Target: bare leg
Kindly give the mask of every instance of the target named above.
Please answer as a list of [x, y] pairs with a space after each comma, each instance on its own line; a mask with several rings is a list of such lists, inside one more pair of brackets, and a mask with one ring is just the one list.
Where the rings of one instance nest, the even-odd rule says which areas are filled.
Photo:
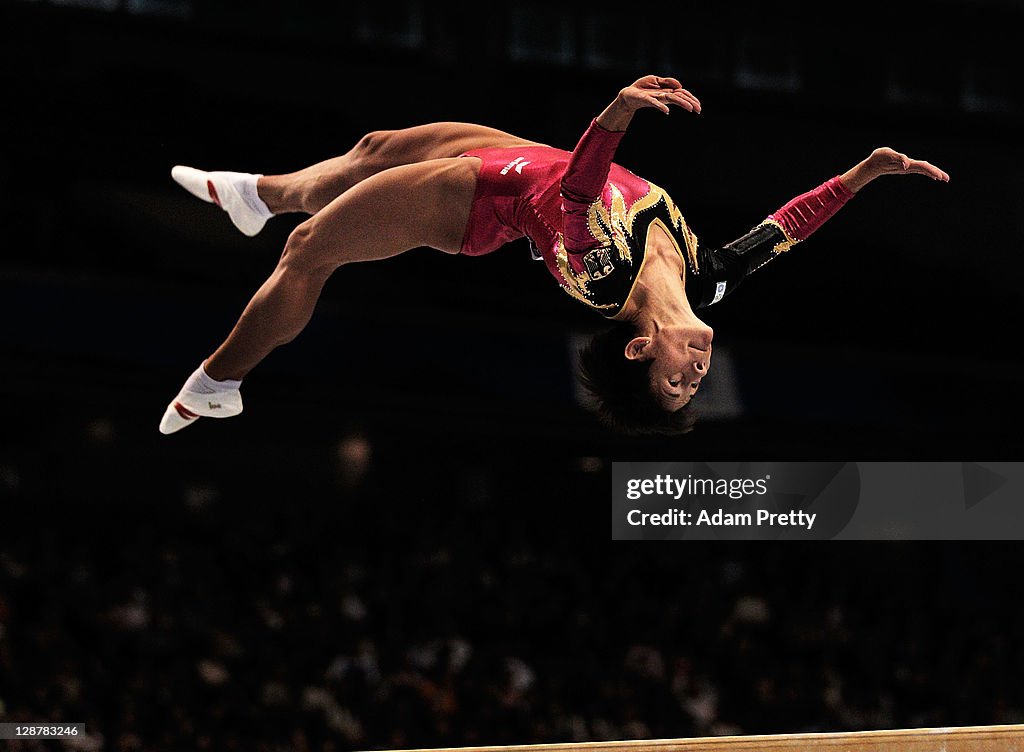
[[499, 130], [475, 124], [452, 122], [443, 122], [390, 131], [375, 131], [366, 135], [346, 154], [319, 163], [290, 174], [261, 177], [258, 182], [258, 194], [274, 213], [299, 212], [315, 214], [337, 197], [361, 181], [384, 170], [399, 166], [436, 159], [456, 157], [466, 151], [478, 148], [536, 144]]
[[472, 204], [480, 160], [472, 158], [446, 158], [395, 167], [372, 175], [338, 196], [322, 210], [292, 231], [277, 267], [250, 302], [227, 339], [204, 364], [207, 375], [216, 380], [241, 379], [274, 348], [291, 340], [307, 325], [326, 280], [341, 264], [387, 258], [416, 247], [427, 246], [451, 253], [459, 252]]

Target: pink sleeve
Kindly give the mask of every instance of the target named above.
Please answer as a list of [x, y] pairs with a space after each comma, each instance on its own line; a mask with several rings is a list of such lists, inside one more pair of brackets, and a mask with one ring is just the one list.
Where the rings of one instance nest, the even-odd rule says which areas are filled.
[[626, 131], [610, 131], [600, 126], [594, 119], [581, 138], [572, 154], [561, 182], [564, 245], [567, 251], [578, 253], [588, 250], [599, 245], [589, 231], [587, 217], [589, 206], [601, 197], [617, 147]]
[[791, 240], [801, 241], [807, 238], [839, 210], [853, 195], [837, 175], [813, 190], [796, 197], [767, 218], [779, 224]]

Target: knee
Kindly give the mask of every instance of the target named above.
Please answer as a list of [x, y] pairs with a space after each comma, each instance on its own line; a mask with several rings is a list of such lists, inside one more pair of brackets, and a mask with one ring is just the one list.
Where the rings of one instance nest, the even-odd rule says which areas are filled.
[[314, 220], [309, 220], [297, 226], [289, 235], [278, 266], [292, 275], [300, 275], [312, 277], [316, 277], [329, 275], [339, 264], [333, 263], [324, 256], [319, 242]]
[[366, 158], [370, 158], [378, 156], [384, 151], [394, 132], [387, 130], [370, 131], [360, 138], [356, 145], [355, 150], [359, 156]]
[[395, 146], [394, 131], [379, 130], [370, 132], [361, 137], [345, 156], [345, 171], [335, 175], [320, 175], [310, 190], [307, 209], [312, 213], [316, 213], [334, 198], [357, 183], [391, 166], [394, 160]]

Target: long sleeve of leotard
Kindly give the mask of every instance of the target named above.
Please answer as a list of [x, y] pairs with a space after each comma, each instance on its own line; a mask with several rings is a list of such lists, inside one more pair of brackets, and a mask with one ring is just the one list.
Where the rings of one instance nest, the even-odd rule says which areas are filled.
[[572, 153], [561, 182], [564, 245], [567, 251], [579, 254], [600, 245], [591, 234], [588, 225], [588, 208], [601, 197], [615, 153], [625, 131], [611, 131], [602, 127], [594, 119]]
[[700, 247], [698, 253], [701, 269], [699, 285], [694, 285], [695, 298], [690, 301], [697, 307], [704, 307], [716, 303], [737, 288], [742, 280], [797, 243], [806, 239], [846, 204], [853, 195], [837, 175], [813, 190], [798, 196], [770, 215], [760, 224], [742, 237], [718, 249]]

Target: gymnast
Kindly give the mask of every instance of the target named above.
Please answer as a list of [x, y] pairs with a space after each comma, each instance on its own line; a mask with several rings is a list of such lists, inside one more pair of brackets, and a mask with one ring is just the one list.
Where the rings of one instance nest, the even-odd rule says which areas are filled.
[[668, 114], [671, 105], [699, 115], [702, 103], [675, 79], [649, 75], [624, 88], [592, 122], [571, 153], [480, 125], [448, 122], [366, 134], [349, 152], [290, 174], [272, 176], [174, 166], [171, 176], [192, 194], [222, 208], [241, 232], [252, 237], [275, 215], [294, 211], [312, 215], [290, 234], [276, 268], [248, 304], [228, 338], [194, 371], [168, 406], [159, 427], [163, 434], [175, 432], [203, 417], [229, 417], [242, 412], [241, 381], [273, 349], [292, 340], [307, 325], [327, 278], [344, 263], [385, 259], [424, 245], [450, 254], [485, 255], [523, 236], [566, 293], [616, 324], [581, 352], [580, 376], [606, 423], [626, 433], [676, 433], [692, 423], [687, 407], [710, 368], [713, 332], [693, 311], [718, 303], [754, 271], [808, 237], [868, 183], [884, 175], [920, 174], [942, 182], [950, 177], [934, 165], [882, 147], [848, 170], [786, 204], [740, 238], [717, 249], [699, 241], [666, 191], [611, 161], [636, 111], [650, 107]]

